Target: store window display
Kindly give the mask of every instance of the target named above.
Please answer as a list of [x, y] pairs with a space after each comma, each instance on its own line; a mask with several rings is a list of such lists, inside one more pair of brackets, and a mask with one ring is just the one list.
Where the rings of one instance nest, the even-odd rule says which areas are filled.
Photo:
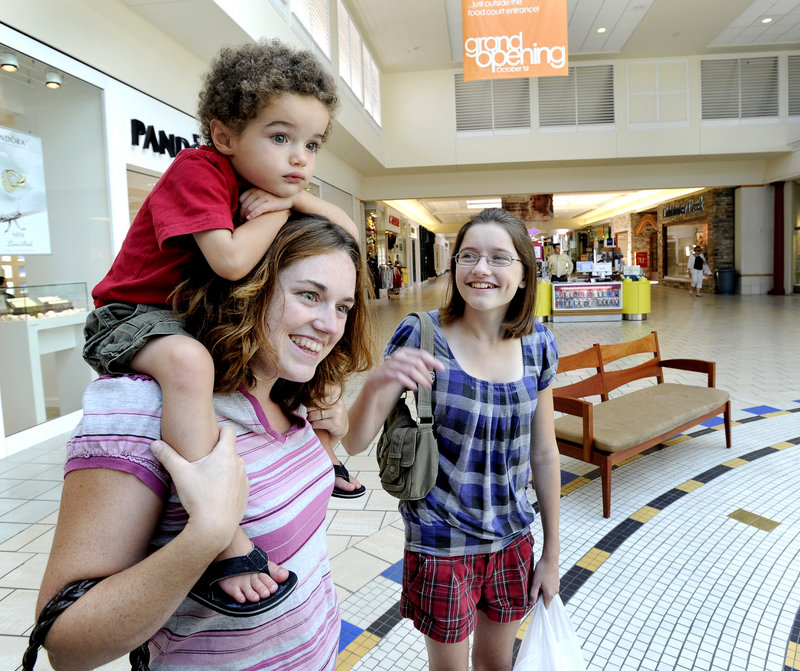
[[[0, 341], [14, 341], [22, 321], [48, 322], [47, 332], [71, 334], [76, 328], [72, 322], [80, 320], [85, 290], [73, 292], [58, 289], [64, 286], [86, 287], [95, 284], [104, 273], [111, 250], [108, 174], [104, 115], [100, 89], [18, 49], [12, 44], [1, 44], [4, 51], [13, 52], [18, 63], [16, 72], [0, 71], [0, 268], [12, 295], [0, 303]], [[45, 350], [16, 357], [25, 363], [24, 377], [32, 398], [47, 405], [23, 419], [10, 407], [11, 401], [22, 393], [19, 371], [13, 375], [9, 366], [0, 366], [0, 389], [7, 436], [74, 410], [74, 391], [63, 384], [67, 376], [83, 387], [92, 377], [87, 366], [73, 370], [68, 350], [52, 350], [52, 337], [41, 337]], [[47, 87], [48, 72], [57, 72], [61, 84], [59, 88]], [[48, 291], [30, 292], [36, 287], [48, 287]], [[9, 302], [18, 301], [19, 307], [12, 310]], [[75, 344], [78, 352], [82, 343], [78, 338]]]
[[683, 277], [688, 279], [687, 259], [691, 256], [694, 246], [698, 245], [705, 250], [707, 237], [707, 224], [678, 224], [665, 226], [666, 243], [665, 247], [666, 253], [666, 277]]

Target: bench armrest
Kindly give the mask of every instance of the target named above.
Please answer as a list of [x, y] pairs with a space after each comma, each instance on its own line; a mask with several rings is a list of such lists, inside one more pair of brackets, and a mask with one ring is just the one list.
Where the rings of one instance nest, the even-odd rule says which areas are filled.
[[660, 361], [661, 368], [671, 368], [701, 373], [707, 374], [707, 387], [715, 387], [715, 362], [708, 361], [697, 359], [665, 359]]
[[593, 404], [584, 400], [575, 398], [554, 396], [553, 400], [554, 404], [554, 410], [560, 412], [582, 418], [583, 445], [582, 443], [583, 457], [584, 461], [591, 463], [591, 450], [594, 442], [593, 433]]

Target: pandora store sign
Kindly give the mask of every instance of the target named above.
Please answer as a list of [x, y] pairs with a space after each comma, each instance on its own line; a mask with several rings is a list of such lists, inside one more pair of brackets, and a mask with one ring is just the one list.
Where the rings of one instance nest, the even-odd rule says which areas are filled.
[[162, 130], [158, 130], [152, 125], [147, 125], [139, 119], [131, 119], [130, 125], [131, 141], [131, 146], [140, 146], [145, 150], [150, 150], [159, 154], [167, 154], [171, 157], [175, 157], [180, 150], [188, 147], [196, 148], [200, 145], [200, 134], [192, 134], [191, 142], [185, 138], [174, 134], [169, 134]]

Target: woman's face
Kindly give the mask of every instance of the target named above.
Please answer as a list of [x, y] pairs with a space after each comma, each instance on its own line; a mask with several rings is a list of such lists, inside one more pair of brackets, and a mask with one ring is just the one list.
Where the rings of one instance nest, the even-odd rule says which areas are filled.
[[532, 202], [534, 209], [541, 212], [548, 212], [548, 197], [545, 195], [534, 195]]
[[348, 313], [355, 301], [356, 270], [350, 257], [344, 251], [333, 251], [328, 253], [309, 257], [296, 262], [280, 271], [278, 275], [276, 288], [268, 306], [266, 320], [271, 341], [277, 355], [277, 370], [271, 370], [268, 375], [294, 382], [307, 382], [314, 376], [317, 366], [329, 353], [343, 335]]
[[[456, 287], [468, 307], [478, 310], [500, 309], [504, 312], [516, 294], [517, 290], [525, 286], [524, 273], [524, 265], [518, 260], [513, 260], [510, 266], [493, 266], [488, 264], [486, 256], [482, 256], [474, 267], [455, 264]], [[519, 257], [510, 235], [505, 228], [496, 223], [473, 225], [465, 234], [458, 252], [473, 252], [480, 255], [503, 254], [515, 259]]]

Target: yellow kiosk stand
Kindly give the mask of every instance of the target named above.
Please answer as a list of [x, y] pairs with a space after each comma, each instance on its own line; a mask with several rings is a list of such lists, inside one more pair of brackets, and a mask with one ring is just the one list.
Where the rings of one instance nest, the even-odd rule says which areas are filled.
[[622, 317], [626, 320], [645, 320], [651, 309], [651, 291], [650, 282], [643, 278], [636, 280], [627, 278], [622, 281]]
[[[651, 288], [650, 283], [645, 277], [638, 280], [626, 279], [622, 280], [622, 318], [626, 320], [646, 320], [651, 310]], [[538, 280], [537, 285], [534, 312], [536, 320], [542, 322], [551, 320], [553, 311], [551, 283], [545, 280]]]
[[552, 313], [552, 300], [551, 283], [544, 280], [537, 280], [535, 300], [534, 314], [536, 321], [543, 322], [548, 320]]

